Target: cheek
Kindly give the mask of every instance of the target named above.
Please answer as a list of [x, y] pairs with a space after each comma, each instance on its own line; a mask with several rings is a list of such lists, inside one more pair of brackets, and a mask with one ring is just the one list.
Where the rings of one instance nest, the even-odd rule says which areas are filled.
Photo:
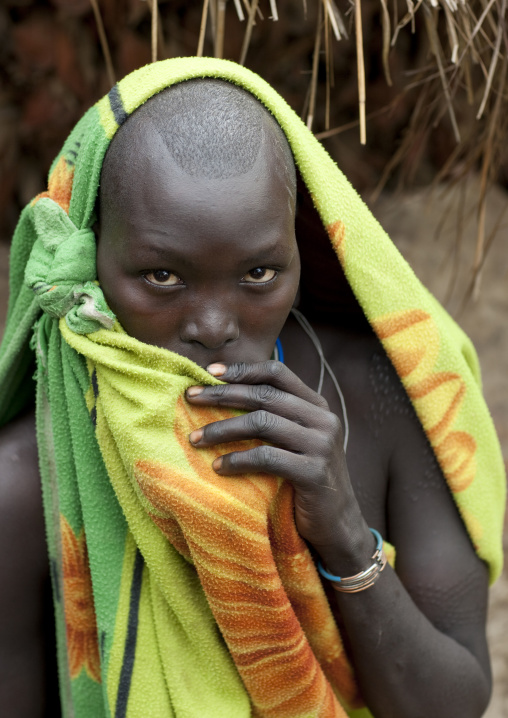
[[180, 330], [182, 322], [182, 313], [174, 306], [166, 306], [147, 297], [141, 292], [134, 292], [130, 289], [121, 294], [117, 292], [114, 301], [111, 306], [124, 330], [132, 337], [145, 343], [177, 351], [180, 340]]
[[281, 310], [283, 304], [287, 313], [291, 310], [297, 296], [300, 286], [300, 279], [301, 271], [300, 256], [297, 250], [286, 280], [284, 284], [284, 289], [281, 295], [280, 300]]
[[114, 261], [114, 257], [105, 253], [99, 244], [97, 255], [97, 276], [107, 302], [122, 326], [128, 334], [146, 343], [160, 344], [161, 335], [167, 336], [177, 332], [177, 318], [174, 312], [164, 311], [161, 298], [151, 296], [144, 290], [143, 279], [127, 275], [121, 267]]
[[282, 329], [290, 312], [297, 294], [299, 285], [299, 264], [289, 277], [288, 275], [276, 293], [267, 293], [267, 297], [260, 300], [242, 303], [240, 312], [242, 333], [255, 337], [257, 341], [265, 342], [273, 347], [273, 343]]
[[98, 244], [97, 251], [97, 277], [107, 302], [122, 323], [122, 317], [127, 313], [136, 313], [144, 310], [144, 303], [138, 283], [137, 278], [127, 274], [114, 248], [110, 242], [101, 240]]
[[121, 276], [114, 254], [111, 250], [109, 243], [102, 239], [98, 241], [96, 261], [97, 269], [97, 277], [102, 290], [111, 309], [116, 312], [113, 306], [117, 304], [116, 295], [118, 291], [118, 277]]
[[107, 301], [122, 326], [128, 334], [146, 343], [161, 345], [161, 343], [169, 341], [178, 334], [180, 312], [173, 306], [169, 307], [162, 297], [152, 296], [145, 291], [141, 285], [143, 280], [132, 280], [132, 278], [118, 278], [115, 282], [107, 284], [103, 289]]

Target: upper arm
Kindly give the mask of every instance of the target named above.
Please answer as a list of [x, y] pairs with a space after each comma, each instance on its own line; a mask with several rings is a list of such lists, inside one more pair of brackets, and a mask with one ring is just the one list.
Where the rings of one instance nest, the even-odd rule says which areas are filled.
[[[415, 604], [437, 629], [455, 640], [469, 650], [478, 661], [486, 677], [490, 679], [490, 667], [485, 632], [488, 592], [488, 568], [476, 554], [464, 524], [436, 458], [412, 407], [406, 398], [409, 408], [402, 421], [400, 417], [392, 422], [392, 430], [395, 434], [389, 465], [389, 482], [387, 502], [388, 539], [396, 548], [396, 572]], [[393, 390], [405, 393], [396, 375]]]
[[[9, 624], [3, 623], [1, 635], [5, 638], [9, 625], [14, 630], [23, 630], [29, 615], [33, 601], [37, 601], [41, 583], [47, 575], [48, 569], [40, 480], [35, 435], [35, 421], [32, 411], [0, 429], [0, 571], [2, 590], [0, 594], [0, 616], [10, 615]], [[13, 628], [26, 606], [28, 612], [18, 629]]]
[[44, 594], [49, 574], [35, 433], [35, 422], [32, 411], [0, 429], [0, 685], [0, 704], [10, 716], [38, 716], [42, 710], [44, 691]]

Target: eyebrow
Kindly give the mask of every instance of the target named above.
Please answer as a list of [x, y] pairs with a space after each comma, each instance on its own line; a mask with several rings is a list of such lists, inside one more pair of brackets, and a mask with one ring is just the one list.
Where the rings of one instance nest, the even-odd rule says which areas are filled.
[[[166, 261], [170, 259], [175, 260], [181, 265], [193, 268], [195, 263], [192, 259], [189, 259], [181, 254], [178, 248], [168, 247], [164, 247], [153, 244], [146, 243], [143, 249], [143, 253], [152, 254]], [[261, 247], [257, 253], [240, 259], [240, 261], [246, 265], [254, 266], [261, 261], [265, 261], [266, 255], [278, 255], [286, 249], [278, 241], [274, 244], [267, 247]]]

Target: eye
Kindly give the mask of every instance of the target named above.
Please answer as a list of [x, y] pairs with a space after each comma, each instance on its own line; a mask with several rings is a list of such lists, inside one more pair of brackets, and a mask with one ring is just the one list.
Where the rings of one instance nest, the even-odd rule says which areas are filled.
[[265, 267], [256, 267], [249, 271], [242, 279], [243, 282], [254, 283], [265, 283], [275, 278], [277, 274], [276, 270]]
[[151, 283], [158, 286], [174, 286], [179, 284], [183, 284], [182, 280], [175, 274], [167, 270], [155, 270], [151, 272], [148, 272], [143, 275], [146, 280]]

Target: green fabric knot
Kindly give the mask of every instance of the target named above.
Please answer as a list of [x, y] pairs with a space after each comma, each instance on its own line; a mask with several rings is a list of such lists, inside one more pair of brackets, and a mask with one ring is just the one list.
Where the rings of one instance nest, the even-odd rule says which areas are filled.
[[67, 324], [71, 330], [79, 334], [88, 334], [104, 327], [111, 330], [116, 316], [108, 308], [102, 291], [96, 281], [96, 245], [94, 233], [90, 228], [78, 229], [60, 206], [50, 198], [41, 198], [33, 207], [33, 225], [37, 236], [25, 272], [25, 281], [35, 294], [42, 310], [54, 318], [65, 317]]

